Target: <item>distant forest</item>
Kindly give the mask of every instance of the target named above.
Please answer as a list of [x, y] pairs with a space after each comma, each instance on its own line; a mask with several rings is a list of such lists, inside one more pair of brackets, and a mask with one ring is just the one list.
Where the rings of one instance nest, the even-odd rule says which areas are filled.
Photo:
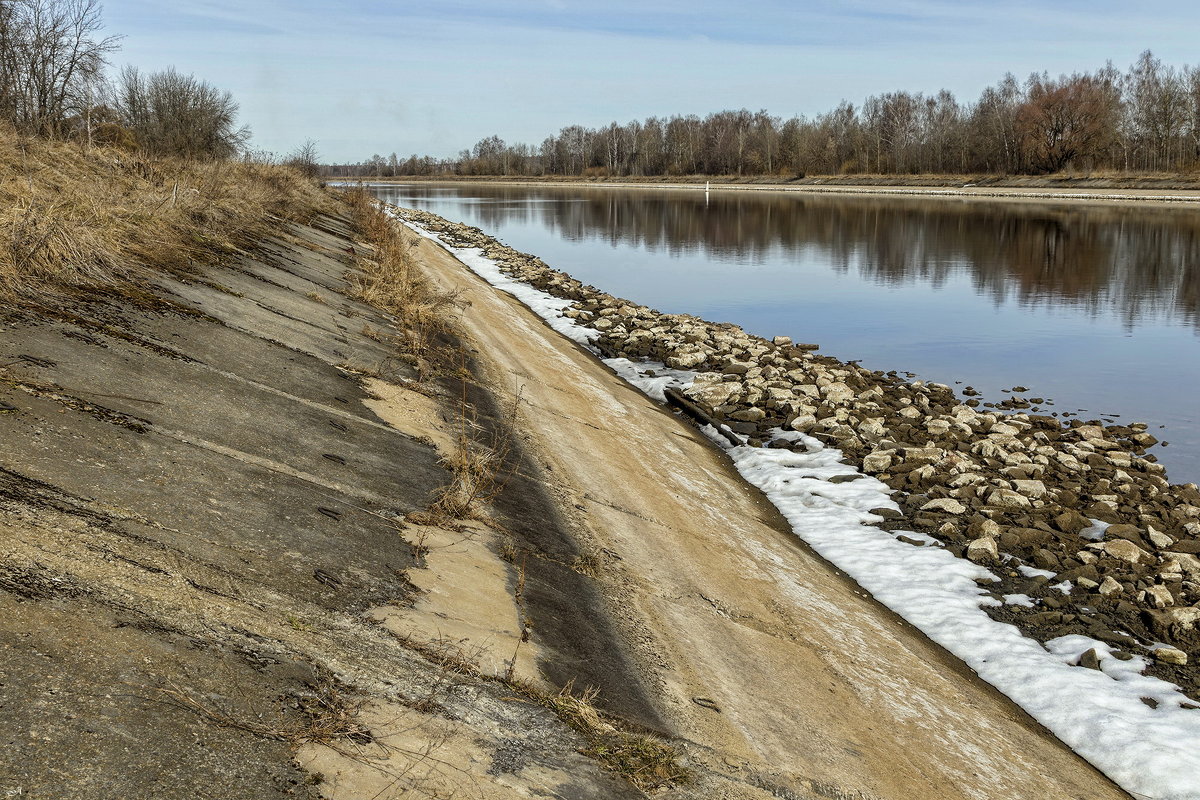
[[518, 176], [665, 176], [690, 174], [799, 177], [806, 175], [960, 173], [1041, 174], [1065, 171], [1182, 172], [1200, 170], [1200, 67], [1168, 67], [1147, 50], [1124, 74], [1110, 64], [1093, 72], [1058, 76], [1034, 74], [1021, 83], [1011, 73], [964, 105], [945, 89], [933, 95], [901, 91], [871, 96], [858, 108], [848, 102], [814, 118], [796, 117], [784, 120], [765, 111], [722, 111], [705, 116], [676, 116], [589, 128], [572, 124], [538, 144], [509, 144], [496, 135], [484, 139], [454, 158], [374, 156], [360, 163], [327, 165], [331, 174], [367, 177], [461, 175]]

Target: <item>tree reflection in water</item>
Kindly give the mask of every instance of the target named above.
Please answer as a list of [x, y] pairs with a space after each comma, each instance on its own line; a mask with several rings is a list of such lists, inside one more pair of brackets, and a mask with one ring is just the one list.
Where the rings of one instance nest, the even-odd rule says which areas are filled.
[[[924, 282], [938, 287], [954, 276], [968, 274], [976, 292], [1000, 302], [1015, 299], [1024, 306], [1054, 305], [1117, 314], [1130, 328], [1146, 316], [1200, 326], [1200, 216], [1192, 208], [942, 200], [819, 196], [754, 192], [714, 193], [707, 201], [699, 191], [582, 189], [506, 187], [471, 184], [470, 195], [490, 201], [477, 205], [477, 223], [493, 231], [509, 223], [540, 224], [568, 240], [596, 240], [676, 255], [699, 254], [717, 260], [751, 264], [817, 247], [831, 266], [886, 286]], [[406, 195], [431, 197], [446, 189], [427, 185], [407, 185]]]

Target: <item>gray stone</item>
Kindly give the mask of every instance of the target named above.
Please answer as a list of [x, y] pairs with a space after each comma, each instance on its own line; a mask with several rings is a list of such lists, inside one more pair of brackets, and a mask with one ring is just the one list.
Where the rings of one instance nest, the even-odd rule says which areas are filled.
[[755, 407], [750, 407], [735, 412], [729, 415], [731, 419], [746, 422], [759, 422], [766, 418], [766, 413], [761, 408]]
[[1089, 669], [1100, 670], [1100, 660], [1098, 652], [1094, 647], [1084, 652], [1080, 657], [1078, 665]]
[[1154, 558], [1151, 554], [1129, 541], [1121, 539], [1102, 543], [1104, 552], [1111, 556], [1132, 564], [1147, 563], [1154, 563]]
[[1013, 490], [1000, 487], [995, 489], [988, 495], [987, 500], [988, 504], [1002, 508], [1015, 509], [1030, 509], [1032, 505], [1029, 498]]

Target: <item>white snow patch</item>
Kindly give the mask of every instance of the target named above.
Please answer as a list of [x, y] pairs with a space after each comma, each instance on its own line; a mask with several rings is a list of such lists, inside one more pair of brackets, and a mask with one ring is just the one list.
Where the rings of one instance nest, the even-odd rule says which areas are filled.
[[[887, 486], [869, 475], [836, 485], [827, 479], [835, 475], [856, 474], [858, 470], [841, 462], [842, 453], [796, 431], [776, 431], [773, 438], [803, 443], [807, 452], [731, 445], [709, 425], [700, 429], [727, 452], [745, 479], [762, 490], [790, 522], [795, 533], [879, 600], [944, 646], [1126, 790], [1154, 800], [1200, 800], [1200, 711], [1180, 707], [1190, 701], [1173, 684], [1142, 674], [1148, 663], [1140, 657], [1117, 659], [1108, 645], [1084, 636], [1064, 636], [1041, 645], [1012, 626], [992, 620], [981, 607], [1000, 604], [975, 583], [998, 580], [991, 572], [942, 548], [910, 546], [872, 524], [881, 520], [868, 510], [881, 507], [897, 509]], [[453, 248], [418, 226], [405, 222], [413, 231], [442, 245], [486, 280], [517, 297], [570, 339], [589, 346], [597, 334], [561, 314], [569, 303], [509, 278], [476, 248]], [[663, 367], [611, 359], [610, 367], [653, 398], [667, 385], [683, 385], [691, 379], [687, 373], [644, 375], [647, 367], [658, 373]], [[1082, 653], [1094, 647], [1099, 655], [1100, 671], [1075, 667]], [[1099, 540], [1108, 526], [1095, 520], [1080, 536]], [[924, 535], [902, 530], [902, 534], [918, 540]], [[1153, 709], [1140, 698], [1155, 700], [1159, 707]]]
[[1091, 519], [1092, 525], [1078, 532], [1080, 537], [1092, 541], [1099, 541], [1103, 540], [1106, 530], [1112, 524], [1096, 519]]
[[1025, 594], [1016, 593], [1012, 594], [1005, 594], [1003, 597], [1005, 605], [1017, 605], [1032, 608], [1036, 606], [1036, 601], [1032, 598]]
[[669, 368], [658, 362], [648, 361], [636, 362], [623, 358], [605, 358], [601, 360], [622, 378], [659, 402], [666, 403], [665, 388], [685, 389], [690, 387], [696, 376], [696, 372]]
[[1042, 577], [1051, 578], [1055, 577], [1057, 573], [1047, 570], [1037, 568], [1026, 565], [1019, 565], [1017, 569], [1019, 573], [1026, 577]]
[[570, 306], [571, 302], [554, 296], [511, 278], [503, 273], [495, 261], [484, 256], [481, 248], [457, 248], [446, 244], [435, 234], [429, 232], [417, 225], [403, 220], [393, 214], [401, 223], [423, 237], [431, 240], [443, 247], [489, 283], [511, 294], [540, 316], [555, 330], [568, 338], [585, 345], [590, 345], [599, 335], [598, 331], [580, 325], [573, 320], [564, 316], [561, 312]]

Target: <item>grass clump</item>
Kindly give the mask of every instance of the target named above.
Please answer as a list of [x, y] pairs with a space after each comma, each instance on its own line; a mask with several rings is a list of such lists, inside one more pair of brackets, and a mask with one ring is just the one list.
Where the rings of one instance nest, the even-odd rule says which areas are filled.
[[292, 695], [286, 704], [300, 713], [291, 715], [275, 714], [276, 719], [265, 721], [263, 715], [254, 715], [223, 707], [208, 697], [203, 697], [172, 684], [157, 690], [161, 699], [221, 727], [236, 729], [261, 737], [286, 742], [294, 746], [309, 743], [318, 743], [337, 748], [339, 743], [367, 744], [373, 742], [374, 738], [368, 729], [356, 721], [360, 708], [358, 704], [347, 699], [344, 689], [329, 679], [322, 679], [310, 692]]
[[460, 306], [457, 293], [435, 291], [424, 278], [413, 257], [411, 244], [398, 225], [362, 188], [344, 194], [351, 213], [354, 227], [372, 247], [369, 253], [355, 252], [358, 271], [350, 276], [350, 296], [391, 314], [395, 319], [403, 338], [398, 344], [404, 356], [415, 365], [421, 377], [427, 377], [437, 366], [444, 337], [450, 330], [450, 312]]
[[427, 644], [418, 642], [409, 637], [398, 637], [400, 642], [446, 672], [500, 683], [514, 692], [519, 700], [544, 707], [582, 736], [586, 744], [581, 753], [596, 760], [603, 768], [618, 775], [645, 792], [692, 783], [692, 774], [680, 761], [681, 751], [664, 739], [632, 730], [622, 721], [605, 715], [594, 705], [599, 693], [594, 687], [576, 695], [571, 684], [557, 691], [548, 691], [535, 684], [511, 675], [487, 675], [480, 671], [473, 658], [454, 643], [443, 640]]
[[660, 738], [623, 729], [613, 722], [606, 720], [594, 704], [598, 691], [591, 688], [577, 696], [569, 685], [556, 693], [547, 693], [531, 687], [520, 687], [525, 694], [551, 710], [585, 739], [588, 744], [581, 752], [595, 759], [605, 768], [619, 775], [641, 790], [650, 791], [691, 782], [690, 772], [679, 762], [680, 754], [678, 749]]
[[24, 137], [0, 126], [0, 300], [45, 302], [81, 290], [143, 283], [156, 272], [186, 274], [195, 266], [211, 263], [249, 247], [286, 221], [302, 222], [333, 204], [329, 195], [293, 168], [238, 161], [153, 158], [120, 149]]

